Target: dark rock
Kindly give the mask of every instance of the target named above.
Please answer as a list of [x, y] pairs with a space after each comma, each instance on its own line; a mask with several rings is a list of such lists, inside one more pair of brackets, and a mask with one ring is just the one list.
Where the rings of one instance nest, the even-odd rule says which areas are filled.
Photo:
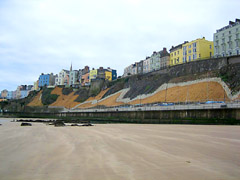
[[71, 124], [71, 126], [81, 126], [78, 124]]
[[55, 127], [60, 127], [65, 126], [64, 122], [60, 120], [58, 120], [54, 122]]
[[90, 123], [85, 123], [81, 126], [94, 126]]
[[21, 126], [32, 126], [32, 124], [30, 123], [21, 123]]

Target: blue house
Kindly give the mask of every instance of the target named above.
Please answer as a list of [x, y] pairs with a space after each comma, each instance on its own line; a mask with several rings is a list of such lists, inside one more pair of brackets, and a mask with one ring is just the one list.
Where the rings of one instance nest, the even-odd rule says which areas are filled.
[[49, 81], [50, 77], [49, 76], [51, 75], [47, 74], [43, 74], [43, 72], [39, 77], [39, 87], [48, 86], [49, 86]]
[[117, 78], [117, 71], [112, 69], [112, 80], [118, 79]]
[[47, 86], [51, 86], [55, 84], [55, 77], [52, 73], [50, 74], [44, 74], [42, 73], [39, 77], [39, 85], [38, 83], [39, 87]]

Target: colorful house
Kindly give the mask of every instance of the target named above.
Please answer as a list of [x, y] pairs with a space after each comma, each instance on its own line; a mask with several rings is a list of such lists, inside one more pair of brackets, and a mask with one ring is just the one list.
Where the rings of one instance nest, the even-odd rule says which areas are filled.
[[94, 69], [90, 70], [89, 77], [90, 82], [92, 81], [90, 80], [96, 79], [98, 74], [98, 70], [93, 68]]
[[169, 65], [172, 66], [179, 64], [182, 64], [183, 63], [182, 58], [183, 60], [183, 50], [182, 48], [184, 44], [188, 43], [186, 40], [185, 42], [174, 47], [173, 45], [172, 48], [168, 51], [170, 51], [170, 61]]
[[54, 73], [48, 74], [44, 74], [42, 73], [39, 77], [38, 83], [38, 87], [49, 86], [53, 86], [55, 83], [55, 77], [57, 77], [52, 74]]
[[59, 73], [57, 77], [55, 79], [55, 83], [56, 87], [58, 85], [68, 85], [69, 83], [69, 73], [71, 73], [67, 70], [62, 69]]
[[82, 75], [81, 79], [82, 77], [81, 81], [81, 85], [84, 86], [88, 86], [90, 83], [90, 78], [89, 77], [90, 73], [87, 73], [83, 75]]
[[189, 62], [196, 60], [206, 59], [211, 58], [214, 54], [213, 45], [213, 41], [209, 41], [204, 38], [206, 37], [204, 37], [200, 39], [197, 39], [188, 43], [184, 44], [182, 47], [183, 54], [182, 61], [180, 62], [184, 63]]
[[110, 71], [106, 71], [105, 74], [105, 80], [112, 81], [112, 72]]

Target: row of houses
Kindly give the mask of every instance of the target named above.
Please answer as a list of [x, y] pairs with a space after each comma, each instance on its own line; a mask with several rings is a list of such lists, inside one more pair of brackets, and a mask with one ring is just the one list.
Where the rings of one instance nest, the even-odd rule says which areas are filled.
[[39, 78], [34, 84], [34, 89], [37, 90], [42, 87], [44, 86], [51, 87], [58, 86], [62, 86], [78, 88], [82, 86], [89, 86], [93, 80], [102, 79], [109, 81], [111, 81], [117, 79], [117, 71], [109, 67], [107, 68], [100, 67], [97, 69], [92, 68], [92, 70], [90, 70], [89, 66], [86, 66], [82, 69], [77, 70], [73, 70], [71, 64], [70, 70], [68, 70], [62, 69], [58, 74], [54, 75], [53, 73], [49, 74], [44, 74], [42, 73], [39, 77]]
[[199, 60], [229, 56], [239, 55], [240, 51], [240, 46], [239, 48], [240, 40], [240, 20], [236, 18], [235, 22], [229, 21], [229, 25], [217, 30], [216, 31], [213, 36], [213, 41], [206, 40], [205, 37], [194, 40], [190, 42], [186, 41], [178, 45], [170, 47], [169, 54], [165, 47], [162, 51], [156, 52], [156, 51], [149, 57], [145, 59], [130, 65], [124, 69], [124, 77], [131, 75], [151, 72], [156, 70], [163, 69], [169, 66], [174, 66], [176, 65], [194, 61]]
[[146, 57], [146, 59], [139, 62], [135, 62], [135, 63], [130, 65], [124, 69], [124, 72], [123, 77], [130, 76], [128, 75], [133, 75], [137, 74], [146, 73], [157, 70], [165, 68], [169, 65], [169, 60], [170, 56], [166, 48], [163, 48], [163, 50], [156, 52], [155, 50], [153, 53], [150, 57]]
[[7, 89], [2, 90], [0, 95], [2, 99], [21, 99], [27, 97], [30, 91], [34, 90], [33, 85], [20, 85], [20, 87], [19, 85], [15, 91], [11, 91], [5, 90]]

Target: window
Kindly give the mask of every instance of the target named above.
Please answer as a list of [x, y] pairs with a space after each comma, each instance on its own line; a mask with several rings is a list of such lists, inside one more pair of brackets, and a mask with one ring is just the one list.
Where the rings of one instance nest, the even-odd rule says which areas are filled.
[[188, 52], [190, 55], [191, 51], [191, 50], [189, 50]]
[[176, 57], [176, 52], [174, 54]]
[[215, 36], [217, 40], [218, 38], [217, 34], [216, 36]]
[[199, 54], [199, 59], [201, 56], [201, 54]]
[[189, 45], [189, 48], [191, 48], [191, 45]]
[[178, 53], [179, 55], [179, 50]]
[[231, 31], [229, 31], [229, 34], [231, 34]]
[[212, 46], [210, 44], [210, 49], [212, 49]]
[[191, 56], [189, 56], [189, 61], [191, 61]]

